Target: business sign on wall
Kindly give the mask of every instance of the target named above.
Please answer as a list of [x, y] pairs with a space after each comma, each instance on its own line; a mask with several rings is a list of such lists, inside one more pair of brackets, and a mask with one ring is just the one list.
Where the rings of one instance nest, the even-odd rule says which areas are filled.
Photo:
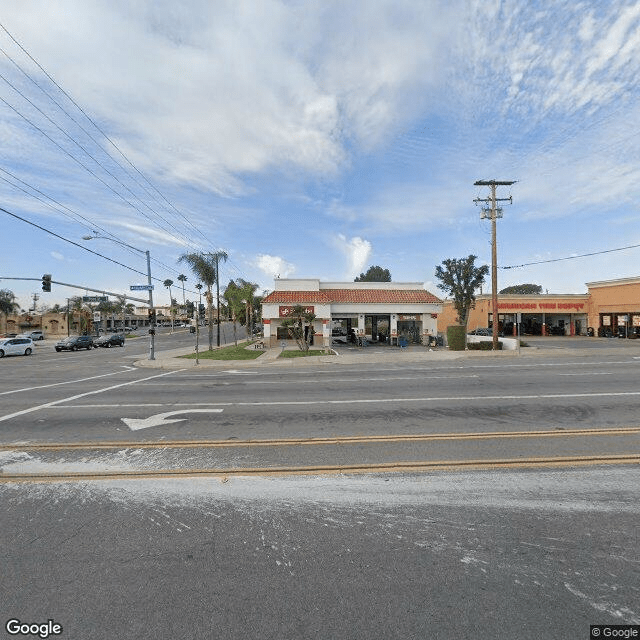
[[[295, 307], [293, 306], [279, 306], [279, 317], [283, 318], [290, 317], [291, 313]], [[305, 313], [315, 313], [314, 306], [305, 306], [304, 309]]]
[[574, 309], [581, 310], [585, 307], [585, 303], [581, 302], [499, 302], [498, 308], [502, 310], [506, 310], [510, 309], [528, 311], [564, 311]]

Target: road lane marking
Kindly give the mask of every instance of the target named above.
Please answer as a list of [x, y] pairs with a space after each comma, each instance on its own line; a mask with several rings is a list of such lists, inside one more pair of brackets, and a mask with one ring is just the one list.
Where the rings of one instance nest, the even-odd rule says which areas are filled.
[[126, 386], [135, 384], [160, 377], [176, 373], [183, 370], [177, 370], [175, 371], [171, 371], [141, 379], [129, 381], [101, 389], [91, 391], [61, 399], [33, 407], [10, 414], [0, 416], [0, 422], [4, 421], [40, 410], [56, 406], [64, 402], [76, 400], [80, 398], [101, 393]]
[[[107, 377], [124, 373], [123, 371], [117, 371], [111, 373], [98, 375], [80, 379], [62, 382], [53, 383], [45, 385], [35, 386], [11, 390], [9, 391], [0, 392], [0, 395], [5, 395], [28, 391], [70, 384], [85, 382], [91, 380]], [[135, 368], [129, 368], [129, 370], [135, 370]]]
[[[90, 450], [140, 448], [154, 449], [206, 448], [261, 447], [267, 446], [360, 444], [365, 443], [370, 444], [396, 442], [501, 439], [526, 438], [635, 435], [640, 432], [640, 426], [629, 427], [582, 429], [561, 429], [534, 431], [440, 433], [430, 434], [396, 434], [341, 436], [236, 440], [184, 440], [84, 442], [25, 444], [0, 444], [0, 451]], [[171, 414], [178, 414], [184, 412], [178, 411]]]
[[84, 481], [91, 480], [184, 478], [193, 477], [209, 477], [264, 476], [350, 474], [363, 473], [419, 472], [470, 470], [482, 470], [502, 468], [536, 468], [588, 466], [608, 464], [640, 464], [640, 454], [627, 455], [577, 456], [475, 460], [405, 461], [385, 463], [370, 463], [347, 465], [290, 466], [259, 467], [211, 468], [150, 470], [138, 470], [44, 473], [25, 474], [19, 473], [0, 475], [0, 483], [19, 482]]
[[[242, 406], [295, 406], [328, 405], [409, 403], [423, 402], [430, 403], [442, 401], [486, 401], [560, 399], [615, 397], [635, 397], [640, 396], [640, 391], [635, 392], [604, 392], [561, 394], [507, 395], [451, 396], [433, 397], [380, 398], [333, 400], [329, 399], [321, 400], [287, 401], [249, 401], [227, 402], [187, 403], [167, 403], [166, 406], [189, 406], [214, 407], [223, 406], [227, 407]], [[100, 408], [117, 407], [118, 405], [101, 404], [91, 405], [66, 405], [58, 408], [69, 409]], [[159, 406], [141, 403], [137, 405], [130, 404], [126, 406]], [[68, 399], [72, 400], [90, 394], [82, 394]], [[62, 400], [52, 404], [59, 404], [66, 400]], [[45, 407], [49, 405], [41, 405]]]
[[[468, 375], [461, 375], [423, 376], [419, 378], [415, 376], [370, 377], [362, 378], [332, 378], [329, 380], [323, 380], [322, 383], [356, 382], [403, 381], [409, 380], [418, 383], [427, 380], [441, 379], [448, 380], [479, 378], [479, 374], [472, 374]], [[250, 380], [245, 382], [245, 384], [266, 385], [282, 384], [282, 381], [272, 380]], [[157, 383], [152, 383], [146, 386], [191, 386], [193, 382], [166, 383], [161, 382]], [[318, 384], [318, 379], [305, 379], [297, 378], [296, 384], [301, 383]], [[225, 382], [222, 384], [231, 385], [231, 382]]]
[[186, 418], [170, 418], [171, 416], [188, 413], [222, 413], [223, 409], [210, 408], [206, 409], [183, 409], [171, 411], [153, 415], [143, 419], [129, 418], [121, 418], [122, 421], [133, 431], [169, 424], [186, 420]]
[[[640, 391], [635, 392], [604, 392], [561, 394], [506, 395], [455, 396], [429, 397], [362, 398], [338, 400], [327, 399], [323, 400], [261, 401], [220, 402], [198, 403], [167, 403], [167, 406], [223, 406], [227, 407], [240, 406], [300, 406], [323, 405], [366, 404], [411, 403], [419, 402], [462, 401], [530, 400], [551, 399], [591, 398], [612, 397], [635, 397], [640, 396]], [[93, 405], [70, 405], [63, 408], [81, 408], [89, 407]], [[69, 398], [69, 400], [73, 400], [89, 393]], [[62, 400], [52, 404], [59, 404], [65, 400]]]
[[596, 376], [609, 375], [613, 375], [613, 372], [578, 372], [574, 373], [559, 373], [556, 375], [561, 376]]

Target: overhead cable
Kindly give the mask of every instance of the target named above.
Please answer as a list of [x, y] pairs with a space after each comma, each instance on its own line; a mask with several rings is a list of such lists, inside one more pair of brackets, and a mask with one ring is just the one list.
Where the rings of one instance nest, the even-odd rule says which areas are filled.
[[636, 244], [618, 248], [582, 254], [578, 255], [559, 258], [525, 263], [518, 265], [504, 266], [498, 267], [501, 269], [511, 269], [540, 264], [569, 260], [603, 254], [631, 249], [640, 247], [640, 244]]

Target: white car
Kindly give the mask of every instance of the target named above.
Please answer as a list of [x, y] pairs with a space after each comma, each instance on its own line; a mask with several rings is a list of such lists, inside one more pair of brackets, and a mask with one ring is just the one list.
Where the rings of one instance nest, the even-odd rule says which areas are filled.
[[16, 337], [25, 338], [29, 338], [34, 341], [43, 340], [45, 339], [43, 332], [39, 330], [33, 330], [35, 331], [21, 333]]
[[20, 337], [13, 338], [0, 339], [0, 359], [6, 355], [31, 355], [33, 351], [33, 342], [30, 338]]

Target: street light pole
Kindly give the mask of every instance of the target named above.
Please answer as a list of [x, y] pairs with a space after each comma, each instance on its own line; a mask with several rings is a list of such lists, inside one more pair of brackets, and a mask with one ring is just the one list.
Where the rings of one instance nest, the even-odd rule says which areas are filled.
[[[83, 240], [102, 239], [106, 239], [146, 255], [149, 302], [148, 303], [150, 312], [153, 308], [152, 283], [151, 269], [150, 254], [149, 249], [145, 251], [116, 239], [94, 233], [94, 236], [83, 236]], [[149, 361], [155, 360], [155, 327], [150, 324], [149, 331]]]

